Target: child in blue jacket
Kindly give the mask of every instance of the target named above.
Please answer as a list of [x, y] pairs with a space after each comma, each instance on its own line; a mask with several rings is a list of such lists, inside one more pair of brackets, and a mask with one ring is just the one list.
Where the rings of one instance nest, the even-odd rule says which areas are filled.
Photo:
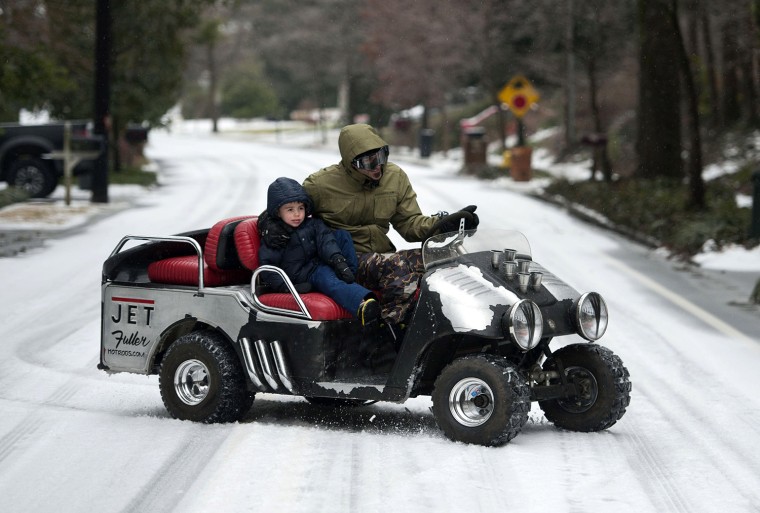
[[[259, 250], [260, 265], [270, 264], [280, 268], [284, 271], [300, 293], [313, 289], [329, 296], [341, 306], [358, 317], [364, 326], [378, 323], [380, 315], [380, 308], [373, 292], [354, 282], [358, 262], [349, 232], [342, 230], [331, 231], [320, 219], [310, 217], [314, 205], [301, 185], [293, 179], [280, 176], [268, 188], [267, 209], [259, 219], [259, 230], [262, 235], [262, 243]], [[284, 284], [279, 276], [273, 273], [262, 273], [262, 282], [272, 290], [284, 290]], [[271, 223], [278, 223], [283, 234], [276, 240], [266, 236]]]

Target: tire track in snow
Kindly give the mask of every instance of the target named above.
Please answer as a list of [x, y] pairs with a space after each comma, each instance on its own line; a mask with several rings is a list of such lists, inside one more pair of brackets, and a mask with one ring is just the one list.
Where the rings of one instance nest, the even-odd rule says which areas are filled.
[[[693, 446], [692, 455], [695, 461], [691, 466], [703, 470], [705, 478], [718, 478], [724, 480], [734, 490], [732, 496], [741, 497], [749, 504], [757, 504], [760, 500], [757, 494], [760, 460], [755, 452], [747, 450], [746, 444], [760, 436], [760, 412], [748, 408], [741, 398], [727, 395], [725, 386], [705, 386], [717, 380], [708, 367], [703, 367], [701, 362], [688, 362], [679, 355], [679, 348], [658, 333], [647, 327], [646, 319], [637, 320], [633, 314], [626, 319], [636, 324], [635, 332], [645, 335], [650, 360], [673, 363], [665, 367], [644, 365], [636, 367], [631, 379], [634, 384], [631, 407], [641, 410], [651, 408], [657, 413], [644, 425], [640, 422], [641, 416], [628, 414], [621, 421], [630, 435], [627, 456], [634, 474], [657, 506], [657, 511], [700, 511], [706, 506], [694, 495], [701, 489], [693, 481], [668, 470], [678, 468], [679, 447], [685, 445]], [[675, 446], [673, 452], [668, 449], [671, 442]], [[736, 461], [743, 464], [739, 467], [735, 466]]]
[[66, 402], [76, 394], [80, 387], [78, 380], [72, 378], [65, 382], [63, 386], [57, 388], [47, 399], [42, 402], [46, 405], [59, 406], [65, 405]]
[[[740, 398], [725, 394], [726, 387], [704, 386], [717, 380], [708, 362], [684, 360], [682, 353], [684, 349], [652, 328], [645, 312], [630, 311], [622, 321], [633, 325], [632, 330], [647, 340], [648, 360], [672, 362], [664, 367], [645, 365], [636, 367], [631, 379], [634, 383], [634, 395], [631, 405], [642, 404], [641, 408], [654, 408], [658, 415], [651, 418], [650, 424], [658, 422], [664, 426], [660, 428], [640, 425], [635, 415], [628, 415], [622, 420], [632, 435], [629, 459], [633, 468], [642, 470], [640, 482], [658, 501], [658, 510], [695, 511], [704, 507], [698, 500], [679, 491], [691, 487], [693, 483], [667, 471], [674, 463], [665, 446], [668, 436], [687, 438], [694, 451], [695, 464], [709, 472], [718, 472], [735, 489], [735, 495], [743, 498], [750, 504], [760, 502], [760, 498], [755, 496], [758, 482], [755, 476], [760, 475], [760, 459], [743, 444], [760, 436], [760, 412], [746, 409], [746, 403]], [[745, 465], [736, 469], [731, 462], [741, 461]], [[731, 412], [743, 412], [737, 416]], [[733, 417], [730, 424], [725, 420]]]
[[43, 424], [44, 420], [43, 416], [35, 412], [28, 414], [0, 439], [0, 466], [5, 467], [5, 460], [10, 457], [13, 453], [24, 449], [28, 439], [36, 439], [35, 434]]
[[[28, 414], [5, 435], [0, 440], [0, 463], [17, 451], [22, 451], [25, 447], [25, 440], [36, 438], [35, 433], [44, 425], [48, 422], [46, 415], [40, 409], [36, 409]], [[78, 391], [79, 387], [77, 383], [73, 379], [68, 381], [49, 396], [43, 400], [41, 404], [52, 406], [60, 406], [73, 396]], [[30, 402], [24, 402], [26, 406]]]
[[[727, 405], [725, 413], [712, 408], [700, 410], [686, 397], [663, 380], [653, 375], [642, 376], [642, 386], [638, 387], [643, 400], [652, 405], [673, 427], [677, 428], [677, 433], [688, 439], [698, 464], [715, 471], [734, 488], [734, 496], [743, 498], [748, 505], [760, 504], [760, 495], [757, 488], [760, 471], [760, 459], [755, 451], [749, 451], [745, 444], [750, 440], [757, 440], [760, 434], [757, 424], [748, 419], [734, 415], [735, 421], [744, 425], [741, 433], [736, 429], [727, 429], [725, 425], [719, 425], [720, 420], [725, 421], [731, 412], [746, 411], [741, 404]], [[635, 453], [642, 451], [650, 455], [648, 459], [652, 461], [652, 466], [659, 469], [666, 468], [668, 463], [665, 457], [650, 448], [657, 446], [657, 442], [639, 434], [649, 432], [646, 428], [637, 429], [633, 427], [636, 439]], [[710, 396], [702, 403], [717, 404]], [[714, 395], [710, 390], [700, 389], [708, 396]], [[743, 462], [743, 467], [736, 467], [735, 462]], [[667, 397], [663, 397], [662, 390], [668, 390]], [[689, 511], [698, 510], [696, 503]], [[673, 404], [678, 404], [678, 408], [673, 408]]]
[[663, 511], [683, 513], [689, 513], [700, 510], [700, 505], [690, 500], [681, 490], [676, 476], [666, 470], [668, 468], [667, 461], [656, 451], [657, 441], [639, 433], [647, 433], [647, 427], [638, 425], [635, 420], [629, 420], [630, 424], [627, 439], [631, 448], [628, 458], [632, 468], [638, 471], [633, 474], [644, 489], [650, 492], [648, 496], [655, 506], [657, 511]]
[[[636, 326], [630, 330], [643, 335], [647, 342], [648, 358], [671, 363], [658, 372], [658, 367], [648, 366], [640, 366], [635, 369], [636, 375], [631, 378], [634, 383], [634, 392], [646, 394], [650, 404], [656, 405], [666, 419], [672, 416], [667, 406], [688, 411], [691, 420], [698, 419], [704, 422], [696, 423], [717, 438], [725, 438], [727, 429], [733, 430], [735, 435], [748, 434], [751, 439], [760, 439], [760, 410], [747, 408], [745, 399], [737, 395], [729, 394], [724, 386], [716, 387], [704, 385], [721, 381], [712, 366], [712, 361], [694, 360], [685, 359], [683, 353], [686, 349], [652, 329], [645, 312], [628, 311], [623, 322]], [[750, 457], [734, 435], [728, 442], [732, 444], [734, 453], [745, 458]], [[747, 463], [756, 466], [760, 465], [760, 461], [749, 459]], [[698, 391], [699, 404], [694, 401], [693, 391]], [[730, 425], [719, 420], [733, 417]], [[751, 394], [751, 389], [742, 391]], [[743, 412], [739, 416], [732, 412]], [[676, 421], [683, 416], [676, 416]], [[709, 411], [704, 405], [709, 405]], [[760, 468], [756, 474], [760, 475]]]
[[140, 489], [126, 507], [122, 509], [122, 513], [168, 513], [173, 511], [186, 493], [191, 490], [198, 479], [202, 477], [208, 463], [214, 456], [230, 434], [230, 430], [224, 429], [203, 431], [203, 436], [199, 436], [195, 430], [191, 433], [186, 435], [182, 443], [147, 480], [147, 484]]
[[[165, 177], [168, 194], [164, 193], [156, 200], [163, 202], [170, 201], [174, 203], [177, 217], [172, 219], [161, 219], [166, 233], [177, 233], [210, 225], [223, 218], [248, 212], [243, 203], [243, 199], [257, 189], [258, 175], [255, 164], [250, 163], [255, 154], [251, 144], [246, 145], [232, 141], [216, 141], [215, 153], [198, 152], [197, 148], [202, 147], [208, 141], [209, 137], [185, 136], [166, 138], [157, 133], [154, 147], [148, 155], [157, 161], [161, 170], [159, 177]], [[163, 234], [154, 230], [150, 233], [140, 233], [140, 235]], [[240, 158], [233, 159], [230, 154]]]
[[[34, 409], [30, 412], [7, 433], [0, 438], [0, 463], [17, 451], [22, 451], [25, 447], [25, 440], [35, 438], [35, 433], [39, 431], [41, 427], [49, 423], [48, 416], [42, 406], [68, 408], [66, 404], [80, 389], [81, 385], [80, 380], [75, 376], [71, 376], [60, 386], [56, 387], [52, 393], [40, 401], [33, 401], [29, 399], [10, 399], [4, 396], [3, 399], [12, 402], [17, 402]], [[81, 408], [71, 408], [75, 410], [81, 410]]]
[[[674, 508], [678, 511], [694, 511], [706, 508], [699, 498], [701, 489], [690, 480], [665, 470], [677, 466], [673, 461], [680, 453], [676, 450], [668, 453], [668, 444], [683, 445], [683, 439], [692, 447], [692, 468], [697, 469], [708, 479], [719, 479], [732, 489], [731, 499], [740, 498], [748, 505], [760, 503], [757, 477], [760, 473], [760, 455], [748, 449], [747, 444], [760, 437], [760, 410], [748, 406], [746, 392], [751, 398], [752, 390], [745, 387], [734, 392], [722, 381], [735, 378], [730, 372], [721, 378], [721, 370], [712, 358], [696, 358], [692, 345], [653, 326], [651, 316], [658, 306], [651, 309], [628, 309], [619, 321], [624, 328], [620, 333], [637, 333], [638, 339], [632, 347], [647, 352], [633, 362], [649, 361], [659, 363], [654, 365], [640, 365], [631, 371], [635, 397], [631, 404], [641, 404], [640, 408], [652, 408], [656, 413], [648, 424], [656, 424], [654, 429], [637, 422], [640, 417], [629, 415], [622, 422], [633, 424], [630, 455], [631, 467], [643, 469], [640, 482], [660, 500], [659, 511]], [[659, 295], [667, 309], [667, 301], [677, 308], [676, 314], [692, 319], [696, 326], [705, 325], [690, 336], [731, 340], [729, 345], [715, 346], [715, 351], [741, 351], [748, 359], [757, 354], [758, 347], [753, 340], [674, 293], [609, 257], [604, 259]], [[695, 350], [706, 343], [700, 339]], [[669, 437], [678, 438], [680, 442], [671, 442]], [[712, 334], [713, 328], [723, 335]]]

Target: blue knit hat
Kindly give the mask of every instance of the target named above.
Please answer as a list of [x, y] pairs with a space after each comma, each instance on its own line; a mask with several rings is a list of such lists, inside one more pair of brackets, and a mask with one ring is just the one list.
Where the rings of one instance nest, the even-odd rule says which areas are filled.
[[296, 181], [290, 178], [284, 177], [279, 177], [268, 187], [267, 202], [267, 212], [274, 218], [279, 217], [278, 212], [280, 207], [286, 203], [295, 202], [302, 202], [305, 206], [307, 216], [311, 214], [313, 210], [313, 203], [303, 187]]

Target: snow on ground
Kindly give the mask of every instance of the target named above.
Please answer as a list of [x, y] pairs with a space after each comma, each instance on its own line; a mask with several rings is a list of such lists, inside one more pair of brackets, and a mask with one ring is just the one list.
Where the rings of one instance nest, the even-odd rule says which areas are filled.
[[[702, 278], [675, 271], [655, 253], [572, 218], [563, 211], [521, 194], [505, 181], [484, 182], [457, 174], [456, 154], [420, 161], [411, 154], [398, 159], [411, 177], [425, 213], [477, 204], [483, 225], [519, 228], [529, 237], [535, 259], [578, 289], [602, 292], [611, 311], [610, 328], [601, 342], [621, 357], [632, 375], [632, 401], [624, 418], [602, 433], [574, 433], [554, 429], [535, 404], [523, 432], [503, 448], [487, 448], [448, 442], [437, 428], [426, 396], [398, 404], [378, 404], [341, 413], [314, 407], [299, 399], [259, 393], [250, 413], [239, 424], [205, 425], [171, 420], [160, 401], [156, 376], [108, 375], [96, 369], [99, 353], [101, 264], [126, 233], [163, 235], [211, 225], [216, 219], [263, 211], [267, 185], [278, 175], [298, 179], [338, 159], [332, 133], [325, 148], [320, 132], [217, 136], [202, 132], [184, 133], [175, 127], [173, 133], [152, 132], [148, 154], [160, 167], [160, 187], [147, 191], [111, 187], [111, 198], [129, 207], [96, 213], [96, 222], [83, 224], [13, 258], [0, 258], [0, 312], [0, 491], [3, 512], [206, 512], [210, 511], [357, 512], [486, 512], [515, 510], [527, 512], [752, 512], [760, 505], [760, 453], [753, 448], [760, 437], [760, 388], [755, 375], [760, 353], [760, 315], [756, 309], [727, 305], [722, 299], [704, 305], [679, 292]], [[748, 252], [726, 250], [705, 265], [738, 266]], [[760, 274], [760, 260], [750, 253], [748, 270]], [[75, 192], [76, 201], [87, 199], [86, 191]], [[0, 212], [0, 230], [9, 225]], [[396, 238], [399, 247], [413, 247]]]
[[701, 266], [708, 269], [724, 270], [729, 271], [757, 271], [760, 266], [760, 245], [750, 250], [738, 245], [730, 245], [724, 247], [717, 251], [705, 251], [695, 256], [694, 260]]

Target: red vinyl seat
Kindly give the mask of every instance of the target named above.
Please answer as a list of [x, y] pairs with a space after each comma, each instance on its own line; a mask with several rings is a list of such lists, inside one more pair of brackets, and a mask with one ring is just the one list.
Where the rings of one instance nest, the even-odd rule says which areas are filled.
[[[203, 250], [203, 271], [204, 285], [208, 287], [249, 283], [253, 272], [241, 264], [235, 247], [234, 232], [238, 224], [253, 216], [238, 216], [219, 221], [210, 229]], [[153, 262], [148, 265], [148, 276], [152, 282], [182, 285], [198, 286], [199, 268], [199, 263], [197, 255], [187, 255], [168, 258]]]
[[[258, 251], [260, 244], [260, 236], [258, 230], [258, 218], [250, 218], [239, 223], [235, 229], [234, 238], [238, 256], [242, 265], [252, 271], [259, 267]], [[316, 292], [305, 293], [299, 295], [314, 320], [334, 320], [354, 317], [353, 315], [341, 307], [333, 300], [324, 294]], [[272, 307], [296, 311], [300, 311], [293, 295], [289, 293], [269, 293], [258, 296], [259, 301], [263, 304]]]

